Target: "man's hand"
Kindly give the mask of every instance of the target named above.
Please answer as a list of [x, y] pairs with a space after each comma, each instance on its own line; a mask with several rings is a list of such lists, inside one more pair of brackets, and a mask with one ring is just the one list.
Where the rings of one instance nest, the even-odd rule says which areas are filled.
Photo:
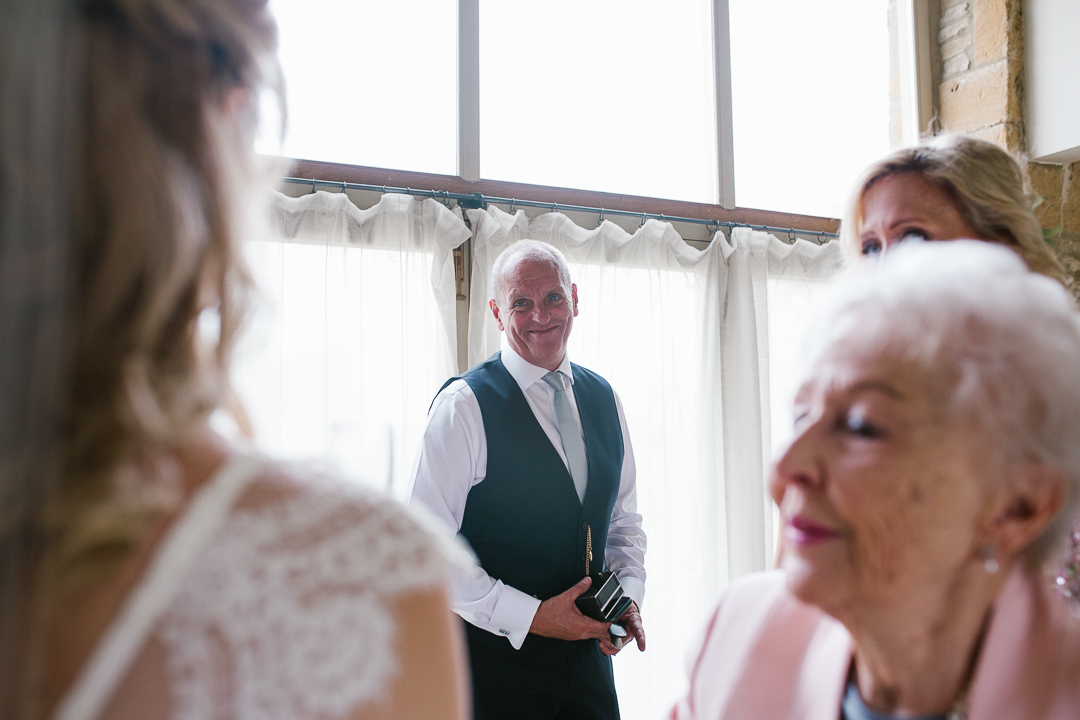
[[594, 620], [582, 614], [575, 605], [575, 600], [591, 586], [590, 577], [586, 577], [559, 595], [543, 601], [537, 609], [529, 631], [538, 635], [565, 640], [577, 640], [595, 638], [605, 640], [610, 644], [609, 624]]
[[615, 655], [632, 640], [636, 640], [639, 651], [644, 652], [646, 645], [642, 622], [636, 603], [632, 603], [630, 607], [617, 622], [624, 627], [627, 632], [624, 644], [617, 648], [612, 644], [610, 634], [600, 638], [600, 647], [602, 652], [607, 655]]

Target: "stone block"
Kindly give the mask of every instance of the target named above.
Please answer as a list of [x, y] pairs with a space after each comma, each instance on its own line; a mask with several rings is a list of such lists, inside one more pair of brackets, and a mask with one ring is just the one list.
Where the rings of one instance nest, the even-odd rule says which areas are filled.
[[1005, 123], [998, 123], [998, 124], [985, 128], [969, 131], [964, 131], [948, 129], [953, 132], [959, 132], [992, 142], [1003, 148], [1007, 148], [1008, 144], [1007, 131], [1007, 127]]
[[[988, 64], [1007, 57], [1010, 45], [1009, 4], [1020, 0], [973, 0], [974, 36], [974, 63], [976, 67]], [[1020, 28], [1016, 28], [1014, 36], [1017, 41], [1016, 48], [1019, 53]]]
[[970, 25], [969, 20], [966, 16], [947, 22], [943, 17], [939, 26], [938, 43], [944, 43], [962, 37], [967, 37], [971, 35], [968, 31]]
[[1062, 216], [1061, 220], [1065, 232], [1080, 234], [1080, 161], [1065, 167], [1064, 179], [1062, 195]]
[[1043, 228], [1047, 229], [1055, 227], [1062, 223], [1062, 199], [1064, 176], [1064, 166], [1053, 164], [1032, 162], [1028, 166], [1028, 171], [1031, 187], [1033, 194], [1047, 198], [1034, 212]]
[[1056, 256], [1066, 271], [1074, 279], [1072, 288], [1073, 294], [1080, 298], [1080, 233], [1070, 233], [1064, 232], [1053, 240]]
[[973, 70], [959, 77], [942, 83], [939, 89], [941, 124], [946, 131], [968, 133], [1008, 121], [1009, 98], [1011, 90], [1009, 79], [1010, 75], [1007, 60], [1001, 60], [991, 65]]
[[964, 1], [944, 5], [941, 9], [940, 20], [939, 24], [943, 26], [968, 15], [969, 3]]
[[951, 59], [961, 55], [967, 56], [971, 44], [969, 36], [965, 35], [953, 39], [946, 42], [941, 45], [941, 55], [943, 60], [947, 62]]
[[944, 58], [942, 74], [944, 78], [948, 79], [960, 74], [970, 68], [970, 61], [966, 53]]

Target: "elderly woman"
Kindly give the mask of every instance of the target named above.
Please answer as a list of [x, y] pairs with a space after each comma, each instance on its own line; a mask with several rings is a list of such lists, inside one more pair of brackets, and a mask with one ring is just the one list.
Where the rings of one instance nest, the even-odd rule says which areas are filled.
[[1015, 254], [986, 243], [959, 241], [950, 243], [911, 243], [886, 256], [880, 265], [845, 281], [811, 328], [803, 381], [795, 402], [795, 437], [774, 463], [769, 488], [782, 516], [787, 547], [782, 570], [744, 578], [730, 586], [715, 611], [692, 667], [690, 692], [672, 712], [672, 718], [799, 718], [806, 720], [881, 718], [1075, 718], [1080, 704], [1080, 621], [1043, 579], [1043, 567], [1059, 546], [1080, 498], [1080, 321], [1071, 296], [1057, 283], [1027, 270]]
[[260, 94], [277, 86], [276, 27], [265, 0], [40, 0], [0, 4], [0, 709], [5, 720], [127, 718], [226, 719], [464, 718], [468, 709], [459, 630], [447, 607], [444, 542], [396, 503], [310, 469], [281, 466], [232, 445], [210, 430], [209, 415], [227, 396], [229, 359], [251, 287], [240, 242], [251, 230], [271, 171], [253, 150]]

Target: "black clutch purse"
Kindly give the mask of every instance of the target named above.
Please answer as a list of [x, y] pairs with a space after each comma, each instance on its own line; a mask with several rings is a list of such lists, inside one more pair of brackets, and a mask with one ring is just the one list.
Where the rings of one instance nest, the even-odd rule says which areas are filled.
[[584, 615], [602, 622], [615, 622], [624, 614], [633, 602], [631, 598], [625, 596], [620, 582], [613, 572], [606, 572], [591, 575], [592, 585], [581, 595], [575, 601], [577, 607]]

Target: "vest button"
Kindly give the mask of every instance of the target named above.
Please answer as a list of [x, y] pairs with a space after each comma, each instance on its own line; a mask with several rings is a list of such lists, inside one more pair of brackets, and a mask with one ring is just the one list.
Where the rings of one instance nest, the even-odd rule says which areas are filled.
[[583, 522], [581, 527], [582, 527], [583, 530], [587, 530], [588, 528], [588, 524], [587, 522]]

